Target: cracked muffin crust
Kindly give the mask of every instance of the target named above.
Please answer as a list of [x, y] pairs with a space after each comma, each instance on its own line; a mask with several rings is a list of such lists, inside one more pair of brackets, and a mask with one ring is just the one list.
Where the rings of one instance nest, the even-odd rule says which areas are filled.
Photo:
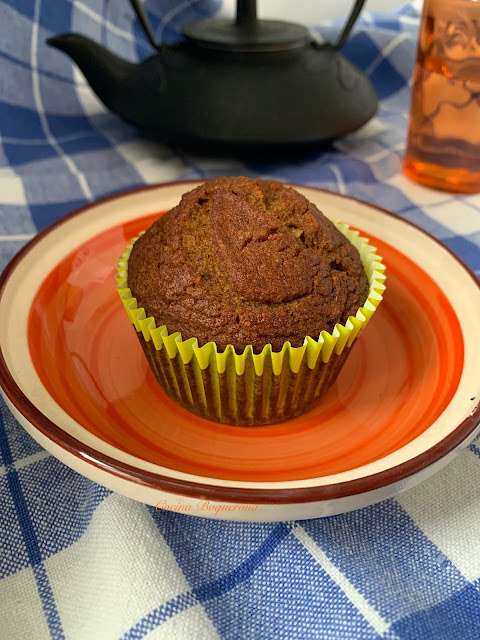
[[179, 204], [161, 217], [134, 244], [128, 263], [128, 284], [139, 305], [155, 318], [157, 326], [165, 324], [170, 334], [179, 331], [184, 339], [196, 337], [201, 345], [214, 340], [220, 352], [230, 343], [239, 354], [250, 344], [258, 354], [268, 342], [278, 351], [287, 340], [295, 347], [301, 346], [307, 334], [316, 340], [322, 330], [331, 331], [337, 322], [344, 323], [365, 302], [368, 292], [368, 281], [357, 250], [315, 206], [292, 188], [277, 183], [242, 177], [225, 177], [213, 179], [185, 194]]

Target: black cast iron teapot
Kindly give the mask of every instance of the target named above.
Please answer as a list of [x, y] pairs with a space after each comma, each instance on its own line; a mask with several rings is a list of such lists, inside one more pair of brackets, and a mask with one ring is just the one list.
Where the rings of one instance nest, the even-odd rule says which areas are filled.
[[318, 146], [357, 129], [373, 116], [377, 107], [377, 98], [367, 77], [339, 53], [365, 1], [357, 0], [337, 43], [320, 42], [303, 26], [287, 22], [257, 19], [255, 0], [237, 0], [237, 15], [235, 20], [215, 18], [189, 24], [183, 28], [183, 40], [173, 45], [157, 44], [139, 0], [130, 0], [149, 41], [158, 53], [138, 64], [123, 60], [93, 41], [79, 34], [67, 34], [49, 38], [47, 43], [65, 52], [75, 61], [102, 102], [111, 110], [149, 135], [162, 141], [207, 152], [256, 153], [295, 150]]

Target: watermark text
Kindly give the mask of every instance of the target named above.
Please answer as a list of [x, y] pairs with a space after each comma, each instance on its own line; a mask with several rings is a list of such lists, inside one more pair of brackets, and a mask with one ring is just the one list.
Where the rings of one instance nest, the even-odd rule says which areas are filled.
[[206, 515], [209, 514], [217, 516], [223, 512], [231, 512], [235, 511], [244, 512], [254, 512], [258, 510], [258, 505], [242, 504], [211, 503], [209, 500], [201, 500], [194, 505], [190, 504], [174, 503], [169, 504], [166, 500], [160, 500], [156, 505], [156, 510], [170, 511], [187, 513], [198, 512], [202, 512]]

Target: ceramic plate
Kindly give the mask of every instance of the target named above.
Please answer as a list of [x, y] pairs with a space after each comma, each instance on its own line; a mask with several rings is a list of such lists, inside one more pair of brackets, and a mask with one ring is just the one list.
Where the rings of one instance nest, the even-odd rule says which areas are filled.
[[423, 480], [450, 461], [457, 450], [473, 439], [480, 419], [480, 291], [477, 279], [449, 250], [418, 228], [385, 211], [355, 200], [311, 188], [296, 187], [328, 216], [356, 227], [372, 240], [387, 265], [387, 292], [384, 300], [332, 388], [318, 406], [294, 420], [263, 427], [238, 427], [218, 424], [197, 417], [176, 405], [157, 385], [115, 290], [115, 264], [125, 245], [197, 183], [189, 182], [148, 187], [109, 197], [78, 210], [42, 232], [15, 257], [2, 276], [0, 294], [0, 380], [7, 403], [19, 421], [38, 442], [70, 467], [107, 487], [148, 504], [202, 516], [242, 520], [279, 520], [325, 516], [361, 507], [391, 496]]

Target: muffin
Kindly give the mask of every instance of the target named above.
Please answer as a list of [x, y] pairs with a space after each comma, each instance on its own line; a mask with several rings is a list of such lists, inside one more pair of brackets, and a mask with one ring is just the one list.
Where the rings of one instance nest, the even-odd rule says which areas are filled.
[[119, 263], [118, 289], [136, 329], [146, 355], [162, 388], [179, 403], [203, 417], [233, 424], [254, 425], [280, 421], [301, 413], [318, 400], [334, 381], [355, 340], [380, 300], [384, 285], [383, 267], [373, 248], [344, 225], [335, 225], [301, 194], [281, 184], [242, 177], [215, 178], [185, 194], [179, 204], [161, 217], [129, 247]]

